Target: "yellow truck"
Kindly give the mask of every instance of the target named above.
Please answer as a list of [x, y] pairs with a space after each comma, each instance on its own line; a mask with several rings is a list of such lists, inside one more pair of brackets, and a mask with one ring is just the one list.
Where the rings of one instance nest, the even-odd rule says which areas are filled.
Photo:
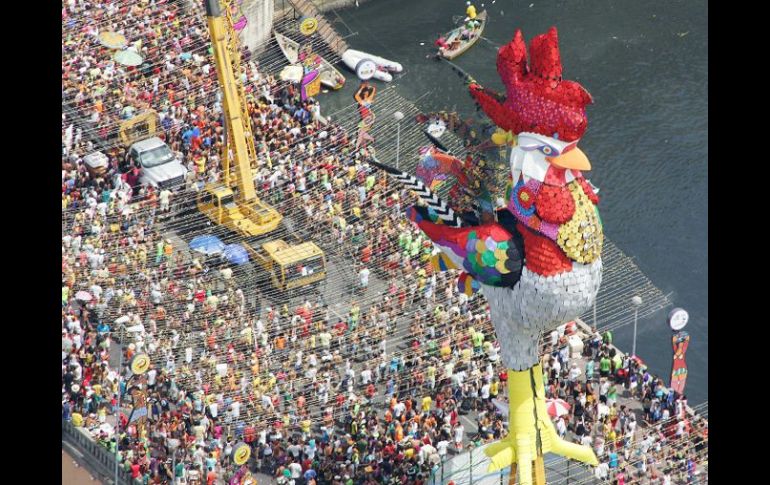
[[276, 229], [283, 218], [279, 212], [256, 197], [250, 201], [236, 202], [234, 191], [228, 186], [221, 184], [216, 185], [208, 184], [197, 195], [196, 203], [199, 210], [214, 223], [225, 227], [241, 235], [247, 236], [256, 236], [268, 233]]
[[242, 243], [249, 253], [251, 259], [262, 267], [268, 275], [272, 285], [277, 290], [282, 291], [291, 290], [307, 286], [316, 286], [326, 278], [326, 264], [324, 252], [314, 242], [303, 242], [299, 240], [294, 244], [289, 244], [283, 240], [280, 239], [262, 243], [255, 240]]

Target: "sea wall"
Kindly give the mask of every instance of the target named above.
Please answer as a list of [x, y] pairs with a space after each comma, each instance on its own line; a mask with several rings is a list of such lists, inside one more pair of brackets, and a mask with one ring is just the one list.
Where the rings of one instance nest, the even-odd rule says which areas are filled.
[[[290, 0], [243, 0], [241, 7], [243, 13], [247, 19], [246, 27], [241, 32], [241, 42], [253, 52], [258, 52], [270, 38], [273, 19], [292, 9]], [[322, 12], [334, 9], [339, 9], [351, 7], [355, 8], [356, 4], [361, 4], [370, 0], [313, 0], [312, 3]]]
[[[334, 9], [336, 10], [351, 7], [355, 8], [356, 4], [362, 4], [371, 0], [311, 0], [314, 5], [322, 12]], [[289, 0], [274, 0], [275, 6], [275, 11], [278, 12], [285, 8], [289, 8]]]
[[244, 0], [241, 6], [242, 11], [247, 19], [247, 24], [240, 34], [241, 44], [247, 46], [251, 52], [258, 52], [270, 38], [274, 14], [275, 0]]

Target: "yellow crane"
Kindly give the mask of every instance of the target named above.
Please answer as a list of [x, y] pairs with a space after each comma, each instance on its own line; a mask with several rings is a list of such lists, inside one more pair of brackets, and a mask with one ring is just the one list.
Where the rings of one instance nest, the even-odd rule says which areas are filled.
[[[236, 74], [234, 59], [239, 59], [237, 38], [233, 29], [228, 30], [226, 19], [223, 15], [219, 0], [205, 0], [207, 20], [215, 59], [217, 75], [223, 95], [223, 107], [227, 139], [222, 153], [223, 173], [223, 182], [206, 185], [198, 195], [197, 204], [199, 210], [215, 223], [226, 227], [244, 236], [258, 236], [272, 231], [277, 228], [282, 219], [282, 215], [272, 207], [260, 200], [257, 196], [253, 180], [252, 165], [256, 166], [256, 154], [251, 126], [240, 80]], [[231, 173], [231, 162], [235, 169], [235, 174]]]
[[[217, 76], [223, 93], [223, 108], [227, 139], [222, 153], [223, 173], [223, 182], [206, 185], [197, 197], [197, 208], [216, 224], [224, 226], [248, 238], [243, 244], [253, 260], [265, 270], [273, 287], [283, 292], [318, 284], [326, 278], [326, 263], [324, 251], [313, 242], [304, 242], [293, 235], [294, 245], [279, 239], [263, 243], [256, 237], [270, 232], [277, 228], [283, 218], [280, 213], [257, 197], [253, 179], [252, 168], [256, 168], [256, 154], [252, 129], [242, 83], [239, 76], [240, 54], [237, 33], [234, 29], [229, 0], [204, 0], [208, 24], [216, 65]], [[236, 173], [231, 173], [231, 161]]]

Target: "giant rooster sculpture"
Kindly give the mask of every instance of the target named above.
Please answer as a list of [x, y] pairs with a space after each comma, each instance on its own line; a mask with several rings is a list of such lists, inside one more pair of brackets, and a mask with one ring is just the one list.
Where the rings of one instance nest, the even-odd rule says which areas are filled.
[[506, 191], [507, 206], [499, 210], [474, 216], [455, 211], [417, 178], [373, 160], [373, 164], [386, 171], [417, 194], [423, 204], [408, 209], [407, 214], [457, 268], [461, 268], [480, 283], [482, 293], [489, 303], [491, 319], [501, 345], [501, 358], [508, 371], [509, 413], [509, 435], [485, 448], [490, 460], [489, 472], [511, 465], [518, 465], [519, 484], [532, 484], [534, 463], [535, 482], [544, 483], [543, 454], [550, 452], [596, 465], [597, 461], [592, 449], [560, 440], [546, 411], [543, 379], [538, 350], [539, 338], [543, 333], [577, 317], [592, 306], [601, 282], [603, 232], [597, 209], [598, 198], [592, 186], [583, 176], [581, 171], [590, 169], [589, 161], [577, 145], [587, 126], [585, 107], [593, 99], [579, 83], [563, 80], [556, 27], [531, 39], [528, 64], [526, 47], [520, 29], [510, 43], [500, 48], [497, 60], [498, 72], [506, 87], [505, 98], [471, 81], [469, 88], [474, 99], [497, 126], [517, 136], [510, 157], [511, 183]]

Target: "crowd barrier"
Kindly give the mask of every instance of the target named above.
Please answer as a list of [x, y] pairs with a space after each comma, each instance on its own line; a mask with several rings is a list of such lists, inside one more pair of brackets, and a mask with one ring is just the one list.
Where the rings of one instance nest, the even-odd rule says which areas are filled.
[[71, 422], [62, 419], [62, 440], [67, 442], [83, 455], [85, 459], [92, 467], [97, 478], [107, 485], [108, 484], [117, 485], [121, 484], [126, 485], [140, 485], [142, 482], [138, 480], [133, 480], [130, 473], [122, 469], [119, 471], [118, 484], [114, 484], [115, 455], [106, 448], [95, 441], [93, 439], [84, 428], [75, 427]]

